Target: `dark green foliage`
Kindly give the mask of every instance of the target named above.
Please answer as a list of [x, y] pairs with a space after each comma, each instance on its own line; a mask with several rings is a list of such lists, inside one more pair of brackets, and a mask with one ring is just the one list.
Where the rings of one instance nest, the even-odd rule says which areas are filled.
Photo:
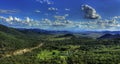
[[[119, 64], [120, 62], [120, 41], [117, 37], [117, 39], [94, 39], [85, 37], [77, 36], [70, 34], [65, 35], [61, 37], [56, 37], [61, 35], [52, 35], [46, 34], [48, 35], [43, 34], [31, 33], [32, 32], [24, 33], [19, 31], [15, 29], [6, 27], [1, 25], [0, 28], [0, 60], [0, 64]], [[43, 46], [32, 51], [21, 55], [17, 55], [9, 57], [7, 57], [3, 58], [3, 55], [11, 53], [17, 50], [27, 48], [31, 48], [36, 46], [41, 43], [45, 43], [44, 44]]]

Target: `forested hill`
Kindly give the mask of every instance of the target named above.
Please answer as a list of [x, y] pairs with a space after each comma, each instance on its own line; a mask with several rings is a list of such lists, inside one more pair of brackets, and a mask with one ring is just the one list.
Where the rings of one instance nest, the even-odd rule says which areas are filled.
[[0, 24], [0, 48], [1, 54], [0, 52], [0, 57], [4, 56], [4, 54], [7, 54], [14, 51], [19, 49], [30, 48], [36, 46], [41, 43], [40, 40], [41, 39], [39, 39], [33, 35], [31, 37], [31, 33], [30, 35], [26, 34], [25, 34], [22, 32], [14, 28], [8, 27]]
[[[117, 35], [107, 34], [108, 32], [100, 33], [102, 32], [89, 32], [81, 34], [82, 33], [77, 34], [71, 33], [66, 34], [67, 32], [63, 33], [65, 32], [60, 33], [58, 30], [59, 33], [51, 34], [45, 34], [50, 31], [45, 31], [46, 33], [37, 32], [32, 29], [26, 30], [20, 30], [13, 28], [7, 27], [3, 25], [0, 25], [0, 64], [119, 64], [120, 62], [120, 39], [117, 37], [116, 39], [115, 37], [120, 35]], [[102, 36], [97, 39], [91, 38], [90, 37], [93, 36], [99, 36], [101, 35], [102, 35]], [[91, 36], [89, 37], [86, 36]], [[42, 31], [44, 31], [43, 29]], [[116, 33], [115, 31], [114, 33]], [[103, 36], [102, 34], [104, 34]]]

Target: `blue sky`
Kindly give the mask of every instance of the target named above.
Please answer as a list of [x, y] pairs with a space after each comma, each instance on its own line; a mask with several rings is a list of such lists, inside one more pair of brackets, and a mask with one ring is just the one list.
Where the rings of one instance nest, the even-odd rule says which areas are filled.
[[[70, 30], [74, 28], [76, 30], [111, 30], [119, 30], [119, 25], [120, 7], [120, 0], [1, 0], [0, 3], [0, 23], [6, 25], [14, 27], [25, 28], [34, 28], [47, 29], [52, 30], [50, 29], [59, 30]], [[96, 15], [99, 15], [101, 18], [98, 19], [97, 17], [92, 19], [87, 17], [86, 19], [84, 11], [80, 8], [82, 8], [82, 5], [88, 5], [89, 8], [92, 8], [92, 13]], [[94, 23], [94, 26], [91, 25]], [[101, 26], [101, 28], [99, 27], [97, 26]], [[96, 13], [93, 13], [94, 12]], [[100, 23], [102, 24], [99, 24]], [[111, 24], [108, 24], [109, 23]]]

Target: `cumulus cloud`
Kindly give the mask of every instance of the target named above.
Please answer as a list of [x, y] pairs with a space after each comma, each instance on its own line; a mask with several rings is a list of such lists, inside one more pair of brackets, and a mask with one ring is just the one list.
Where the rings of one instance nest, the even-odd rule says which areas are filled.
[[29, 17], [26, 17], [26, 21], [28, 24], [31, 20]]
[[118, 27], [119, 27], [120, 23], [114, 19], [113, 18], [110, 20], [97, 20], [93, 22], [91, 21], [82, 23], [85, 24], [87, 26], [86, 29], [90, 29], [93, 30], [91, 29], [96, 30], [107, 30], [108, 29], [109, 30], [114, 28], [114, 29]]
[[8, 18], [1, 16], [0, 15], [0, 20], [1, 20], [8, 23], [8, 24], [12, 24], [13, 18], [14, 17], [10, 16]]
[[52, 26], [56, 27], [60, 27], [67, 26], [63, 23], [58, 21], [55, 21], [52, 25]]
[[54, 16], [55, 19], [60, 20], [65, 20], [67, 18], [64, 16]]
[[69, 8], [65, 8], [65, 11], [70, 11], [70, 9]]
[[[53, 28], [59, 29], [60, 28], [68, 29], [69, 28], [75, 28], [79, 29], [83, 30], [81, 29], [86, 30], [107, 30], [108, 29], [109, 30], [114, 29], [119, 27], [120, 29], [120, 23], [118, 23], [118, 21], [112, 19], [110, 20], [94, 20], [94, 23], [93, 21], [79, 22], [72, 21], [68, 20], [64, 20], [60, 21], [61, 20], [55, 20], [54, 22], [48, 19], [46, 19], [45, 21], [44, 19], [45, 23], [44, 27], [45, 25]], [[50, 24], [49, 25], [49, 23], [50, 23]], [[57, 27], [58, 28], [56, 28], [56, 27]]]
[[6, 18], [6, 21], [13, 21], [14, 20], [12, 16], [8, 16], [10, 17]]
[[14, 21], [18, 22], [22, 21], [20, 18], [14, 17]]
[[42, 20], [43, 24], [47, 24], [51, 25], [52, 22], [50, 22], [52, 21], [46, 18], [43, 18]]
[[42, 11], [38, 10], [35, 10], [36, 13], [40, 13]]
[[69, 14], [66, 14], [62, 16], [58, 15], [56, 15], [53, 17], [57, 20], [63, 20], [63, 21], [67, 19], [65, 18], [69, 16]]
[[35, 0], [38, 2], [42, 4], [44, 2], [41, 0]]
[[49, 7], [48, 10], [51, 11], [57, 11], [59, 9], [54, 7]]
[[42, 4], [47, 3], [49, 5], [54, 4], [54, 2], [49, 0], [35, 0], [38, 2]]
[[[16, 25], [14, 24], [22, 25], [26, 25], [31, 26], [35, 24], [36, 25], [37, 25], [37, 21], [34, 20], [28, 17], [25, 17], [25, 19], [21, 19], [17, 17], [10, 16], [8, 17], [0, 16], [0, 22], [8, 22], [6, 23], [11, 24]], [[33, 21], [34, 21], [34, 22], [33, 23]]]
[[44, 18], [40, 20], [35, 20], [29, 17], [26, 17], [22, 19], [17, 17], [10, 16], [8, 17], [0, 16], [0, 23], [3, 22], [5, 22], [9, 24], [13, 24], [11, 25], [13, 26], [17, 24], [17, 26], [21, 26], [32, 27], [39, 27], [41, 29], [45, 28], [44, 29], [50, 28], [57, 29], [61, 29], [59, 28], [64, 29], [62, 28], [67, 29], [76, 28], [82, 30], [82, 29], [85, 30], [106, 30], [106, 29], [110, 30], [114, 29], [113, 30], [120, 28], [120, 24], [119, 20], [116, 20], [119, 18], [113, 19], [116, 17], [114, 17], [110, 19], [105, 20], [97, 19], [99, 20], [94, 20], [90, 21], [92, 20], [86, 21], [82, 22], [84, 21], [73, 21], [66, 19], [66, 15], [61, 16], [57, 15], [59, 16], [55, 16], [56, 18], [55, 20], [51, 20], [47, 18]]
[[82, 10], [83, 10], [85, 14], [85, 18], [90, 19], [98, 19], [102, 17], [96, 12], [96, 10], [94, 8], [88, 5], [82, 5]]
[[17, 10], [8, 10], [0, 9], [0, 14], [8, 14], [17, 13]]
[[70, 15], [68, 14], [63, 15], [66, 17]]
[[120, 16], [115, 16], [112, 18], [116, 19], [120, 19]]

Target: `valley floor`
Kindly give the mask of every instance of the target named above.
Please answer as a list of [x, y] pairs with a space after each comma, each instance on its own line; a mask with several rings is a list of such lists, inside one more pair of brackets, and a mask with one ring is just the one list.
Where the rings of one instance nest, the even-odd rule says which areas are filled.
[[15, 39], [15, 43], [13, 40], [15, 38], [12, 38], [12, 40], [6, 41], [9, 39], [5, 40], [1, 40], [0, 46], [1, 44], [1, 49], [3, 48], [5, 50], [1, 50], [1, 53], [0, 54], [2, 55], [0, 60], [0, 64], [119, 64], [120, 62], [120, 39], [98, 39], [83, 37], [76, 35], [78, 36], [72, 35], [63, 35], [63, 33], [61, 37], [61, 35], [48, 35], [42, 34], [44, 35], [38, 35], [34, 37], [33, 36], [28, 38], [20, 39]]

